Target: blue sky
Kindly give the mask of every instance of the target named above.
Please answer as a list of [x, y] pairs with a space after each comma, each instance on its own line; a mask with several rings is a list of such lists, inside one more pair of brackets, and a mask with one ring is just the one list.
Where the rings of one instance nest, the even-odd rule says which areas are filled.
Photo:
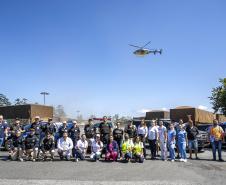
[[[180, 105], [188, 105], [197, 107], [201, 105], [211, 109], [208, 97], [211, 93], [211, 88], [218, 85], [218, 79], [226, 76], [226, 2], [222, 0], [211, 1], [201, 0], [182, 1], [170, 0], [163, 1], [145, 0], [116, 0], [112, 1], [98, 0], [65, 1], [61, 0], [13, 0], [1, 0], [0, 5], [0, 49], [1, 83], [0, 93], [7, 95], [11, 100], [21, 97], [26, 97], [31, 102], [44, 102], [40, 92], [44, 90], [50, 92], [47, 101], [47, 105], [64, 105], [67, 114], [72, 117], [76, 117], [76, 110], [80, 110], [85, 117], [94, 114], [98, 116], [119, 114], [121, 115], [136, 116], [141, 114], [142, 110], [151, 109], [173, 108]], [[132, 54], [134, 49], [127, 44], [142, 45], [151, 40], [150, 48], [163, 48], [163, 55], [151, 55], [139, 58]]]

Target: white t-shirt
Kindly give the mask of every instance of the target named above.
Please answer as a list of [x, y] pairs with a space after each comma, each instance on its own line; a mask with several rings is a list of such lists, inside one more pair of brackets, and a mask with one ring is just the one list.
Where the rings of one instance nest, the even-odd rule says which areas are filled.
[[58, 146], [57, 144], [58, 149], [62, 150], [66, 150], [64, 151], [69, 150], [73, 148], [73, 143], [71, 139], [72, 138], [67, 137], [67, 138], [65, 141], [64, 138], [63, 137], [59, 139], [58, 142]]
[[138, 127], [138, 131], [137, 129], [138, 135], [143, 135], [147, 134], [148, 130], [147, 127], [141, 126], [143, 127], [139, 126]]
[[103, 147], [103, 144], [100, 140], [98, 145], [98, 142], [94, 141], [92, 143], [92, 152], [96, 153], [97, 152], [101, 152], [101, 151]]
[[165, 133], [167, 130], [165, 126], [160, 127], [159, 125], [158, 130], [160, 142], [161, 140], [162, 142], [165, 141]]
[[156, 136], [158, 132], [158, 130], [156, 126], [152, 127], [149, 127], [148, 134], [148, 139], [151, 140], [157, 139]]
[[81, 139], [77, 142], [76, 148], [80, 150], [84, 153], [86, 150], [88, 146], [88, 143], [85, 139], [84, 143]]

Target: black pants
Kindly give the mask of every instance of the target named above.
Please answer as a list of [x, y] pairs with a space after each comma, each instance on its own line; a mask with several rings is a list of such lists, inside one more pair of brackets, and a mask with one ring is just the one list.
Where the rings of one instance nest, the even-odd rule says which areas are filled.
[[110, 138], [110, 134], [102, 134], [100, 140], [101, 138], [101, 140], [103, 143], [103, 148], [101, 156], [102, 158], [102, 154], [105, 154], [106, 153], [106, 149], [107, 145], [109, 142]]
[[151, 157], [152, 159], [156, 158], [156, 139], [154, 140], [149, 140], [149, 142], [151, 153]]
[[146, 140], [145, 135], [139, 134], [140, 140], [142, 143], [143, 141], [143, 153], [145, 159], [146, 157], [146, 146], [145, 148]]

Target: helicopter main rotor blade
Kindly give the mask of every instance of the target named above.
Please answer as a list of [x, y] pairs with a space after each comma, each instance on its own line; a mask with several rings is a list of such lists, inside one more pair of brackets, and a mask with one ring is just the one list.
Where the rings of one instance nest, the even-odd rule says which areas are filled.
[[129, 46], [135, 47], [138, 48], [143, 48], [135, 45], [133, 45], [129, 44]]
[[145, 44], [142, 48], [143, 48], [152, 42], [150, 40], [149, 42]]

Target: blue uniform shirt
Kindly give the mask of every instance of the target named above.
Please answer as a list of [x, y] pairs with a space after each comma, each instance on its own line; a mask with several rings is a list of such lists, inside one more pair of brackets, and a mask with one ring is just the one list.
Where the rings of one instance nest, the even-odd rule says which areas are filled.
[[[168, 142], [169, 144], [173, 144], [172, 141], [173, 137], [177, 136], [176, 135], [176, 131], [174, 130], [169, 130], [168, 133]], [[174, 140], [173, 142], [175, 142]]]
[[0, 124], [0, 138], [4, 138], [5, 137], [5, 133], [4, 132], [7, 127], [7, 124], [3, 122], [1, 123]]
[[185, 130], [180, 130], [177, 135], [178, 141], [178, 143], [186, 143], [186, 140], [187, 134]]

